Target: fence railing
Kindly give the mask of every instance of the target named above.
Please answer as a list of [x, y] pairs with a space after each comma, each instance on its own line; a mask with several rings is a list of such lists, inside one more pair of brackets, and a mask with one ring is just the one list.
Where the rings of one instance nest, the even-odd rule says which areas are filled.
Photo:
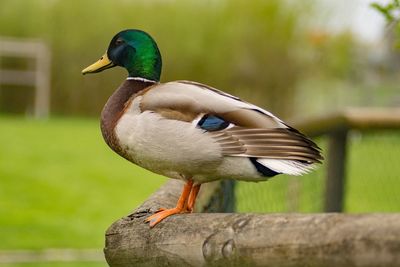
[[[152, 229], [143, 220], [161, 207], [171, 207], [175, 205], [183, 184], [179, 181], [171, 180], [151, 196], [131, 214], [115, 222], [106, 232], [106, 245], [104, 250], [107, 262], [111, 267], [144, 266], [400, 266], [400, 213], [384, 214], [380, 213], [366, 214], [346, 214], [338, 213], [304, 214], [287, 213], [281, 214], [245, 214], [231, 213], [234, 205], [234, 183], [230, 181], [213, 182], [203, 185], [195, 209], [199, 213], [177, 215], [168, 218]], [[310, 136], [328, 135], [330, 139], [327, 158], [328, 170], [326, 185], [325, 211], [338, 211], [342, 210], [346, 163], [347, 134], [349, 130], [389, 129], [400, 128], [400, 109], [375, 110], [353, 109], [334, 115], [292, 124]], [[212, 211], [225, 213], [208, 213]]]
[[44, 42], [37, 40], [30, 40], [5, 37], [0, 37], [0, 62], [5, 57], [31, 59], [35, 60], [34, 70], [18, 69], [2, 69], [1, 64], [0, 65], [0, 85], [16, 85], [31, 86], [35, 88], [33, 114], [37, 118], [41, 118], [49, 116], [50, 104], [50, 65], [51, 57], [49, 48]]
[[293, 123], [294, 127], [300, 129], [306, 134], [311, 137], [315, 137], [324, 135], [328, 136], [329, 140], [327, 155], [327, 176], [325, 180], [325, 189], [324, 212], [339, 212], [343, 211], [344, 188], [346, 177], [346, 163], [348, 140], [348, 132], [352, 130], [367, 131], [372, 130], [395, 129], [400, 129], [400, 108], [381, 109], [361, 108], [352, 108], [336, 114]]

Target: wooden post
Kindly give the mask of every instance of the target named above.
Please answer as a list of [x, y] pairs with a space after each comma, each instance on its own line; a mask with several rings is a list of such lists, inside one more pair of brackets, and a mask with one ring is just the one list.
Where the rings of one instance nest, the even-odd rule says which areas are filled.
[[211, 193], [212, 195], [207, 199], [198, 202], [203, 205], [196, 210], [204, 212], [235, 212], [235, 194], [234, 190], [235, 186], [235, 181], [231, 180], [223, 180], [213, 184], [206, 184], [202, 186], [207, 188], [206, 190], [210, 191], [212, 186], [213, 188]]
[[48, 117], [50, 110], [50, 57], [51, 59], [49, 48], [43, 43], [37, 43], [36, 47], [37, 47], [36, 51], [37, 55], [36, 62], [36, 71], [35, 84], [36, 88], [35, 92], [34, 109], [34, 116], [37, 118], [44, 118]]
[[348, 132], [347, 129], [341, 129], [336, 131], [332, 131], [329, 135], [328, 161], [327, 166], [327, 174], [325, 188], [325, 199], [324, 212], [343, 212], [344, 193], [345, 183], [346, 167], [345, 169], [346, 161], [347, 135]]

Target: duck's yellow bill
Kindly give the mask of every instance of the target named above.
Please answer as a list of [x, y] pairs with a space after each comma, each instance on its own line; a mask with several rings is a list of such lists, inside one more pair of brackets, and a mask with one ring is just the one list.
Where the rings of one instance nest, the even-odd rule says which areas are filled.
[[106, 52], [99, 60], [86, 68], [82, 70], [82, 74], [95, 73], [100, 72], [104, 70], [112, 67], [115, 66], [113, 62], [109, 60], [109, 59]]

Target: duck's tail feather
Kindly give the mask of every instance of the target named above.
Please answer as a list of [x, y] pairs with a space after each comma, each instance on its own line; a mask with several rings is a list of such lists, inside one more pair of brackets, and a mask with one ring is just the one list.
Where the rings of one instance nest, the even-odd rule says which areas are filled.
[[314, 169], [316, 165], [311, 163], [294, 160], [269, 159], [265, 158], [250, 158], [250, 159], [260, 173], [262, 173], [264, 176], [271, 177], [278, 174], [301, 175], [305, 174], [309, 172]]

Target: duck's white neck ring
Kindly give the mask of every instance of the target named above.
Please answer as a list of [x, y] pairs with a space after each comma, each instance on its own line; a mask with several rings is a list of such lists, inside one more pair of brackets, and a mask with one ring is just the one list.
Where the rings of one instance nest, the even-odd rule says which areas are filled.
[[126, 81], [127, 80], [133, 80], [145, 82], [157, 83], [156, 81], [140, 77], [127, 77]]

